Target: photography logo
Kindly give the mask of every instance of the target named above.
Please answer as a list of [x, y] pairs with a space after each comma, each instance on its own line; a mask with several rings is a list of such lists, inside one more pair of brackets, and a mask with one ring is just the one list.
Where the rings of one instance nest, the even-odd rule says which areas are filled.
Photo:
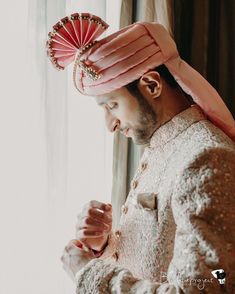
[[213, 276], [217, 279], [218, 279], [219, 283], [221, 284], [225, 284], [225, 280], [226, 274], [224, 270], [222, 269], [216, 269], [218, 270], [214, 270], [211, 272]]

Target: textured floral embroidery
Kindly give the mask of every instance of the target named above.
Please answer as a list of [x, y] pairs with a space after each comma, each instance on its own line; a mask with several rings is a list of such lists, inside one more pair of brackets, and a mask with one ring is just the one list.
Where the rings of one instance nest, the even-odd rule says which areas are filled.
[[[123, 210], [118, 228], [110, 236], [108, 245], [100, 258], [90, 261], [77, 275], [77, 293], [209, 293], [235, 293], [235, 147], [234, 143], [226, 135], [207, 120], [198, 106], [194, 105], [179, 114], [156, 131], [153, 136], [149, 145], [145, 150], [133, 180], [136, 184], [132, 185]], [[218, 281], [212, 276], [211, 271], [222, 267], [227, 274], [225, 283], [222, 290]], [[149, 195], [154, 195], [157, 199], [153, 206], [153, 196]]]

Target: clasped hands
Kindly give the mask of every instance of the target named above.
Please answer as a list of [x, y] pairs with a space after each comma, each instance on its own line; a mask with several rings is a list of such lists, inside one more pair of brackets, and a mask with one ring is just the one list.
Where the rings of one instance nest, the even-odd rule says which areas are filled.
[[92, 250], [100, 251], [106, 246], [109, 234], [112, 229], [112, 208], [111, 204], [107, 204], [94, 200], [92, 200], [85, 205], [82, 209], [82, 212], [78, 214], [76, 228], [76, 239], [71, 239], [64, 249], [61, 259], [64, 269], [69, 275], [74, 282], [76, 273], [86, 265], [91, 259], [95, 258], [94, 252]]

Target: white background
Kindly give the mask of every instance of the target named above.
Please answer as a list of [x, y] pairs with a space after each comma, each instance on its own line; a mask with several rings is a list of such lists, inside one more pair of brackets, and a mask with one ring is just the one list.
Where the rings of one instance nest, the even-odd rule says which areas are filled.
[[[44, 40], [47, 27], [49, 31], [54, 23], [39, 23], [47, 13], [55, 14], [52, 18], [55, 22], [65, 15], [57, 15], [58, 6], [64, 1], [21, 0], [2, 4], [1, 52], [0, 125], [0, 195], [1, 199], [0, 212], [0, 293], [49, 294], [75, 293], [75, 286], [63, 270], [60, 257], [67, 242], [74, 237], [76, 220], [76, 216], [84, 203], [91, 199], [95, 199], [109, 203], [111, 198], [112, 164], [112, 137], [105, 129], [102, 111], [98, 109], [93, 98], [80, 96], [73, 87], [71, 69], [59, 73], [50, 65], [45, 53], [45, 46], [37, 41]], [[109, 33], [118, 27], [118, 14], [119, 0], [106, 5], [104, 0], [87, 1], [66, 1], [67, 13], [78, 11], [88, 11], [103, 17], [108, 16], [106, 20], [111, 26]], [[48, 75], [42, 74], [43, 69]], [[34, 16], [29, 14], [36, 11]]]

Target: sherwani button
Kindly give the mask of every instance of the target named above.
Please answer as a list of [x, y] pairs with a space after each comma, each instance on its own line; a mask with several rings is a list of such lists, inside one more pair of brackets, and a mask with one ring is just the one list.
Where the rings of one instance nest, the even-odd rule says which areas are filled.
[[122, 205], [121, 210], [124, 214], [126, 214], [128, 210], [128, 207], [126, 205]]
[[141, 171], [144, 171], [147, 167], [147, 162], [142, 162], [141, 165]]
[[119, 238], [121, 237], [121, 231], [120, 230], [116, 230], [115, 233], [116, 237]]
[[115, 252], [112, 256], [117, 262], [119, 255], [118, 257], [118, 252]]
[[134, 190], [138, 185], [138, 181], [133, 180], [131, 184], [131, 186]]

